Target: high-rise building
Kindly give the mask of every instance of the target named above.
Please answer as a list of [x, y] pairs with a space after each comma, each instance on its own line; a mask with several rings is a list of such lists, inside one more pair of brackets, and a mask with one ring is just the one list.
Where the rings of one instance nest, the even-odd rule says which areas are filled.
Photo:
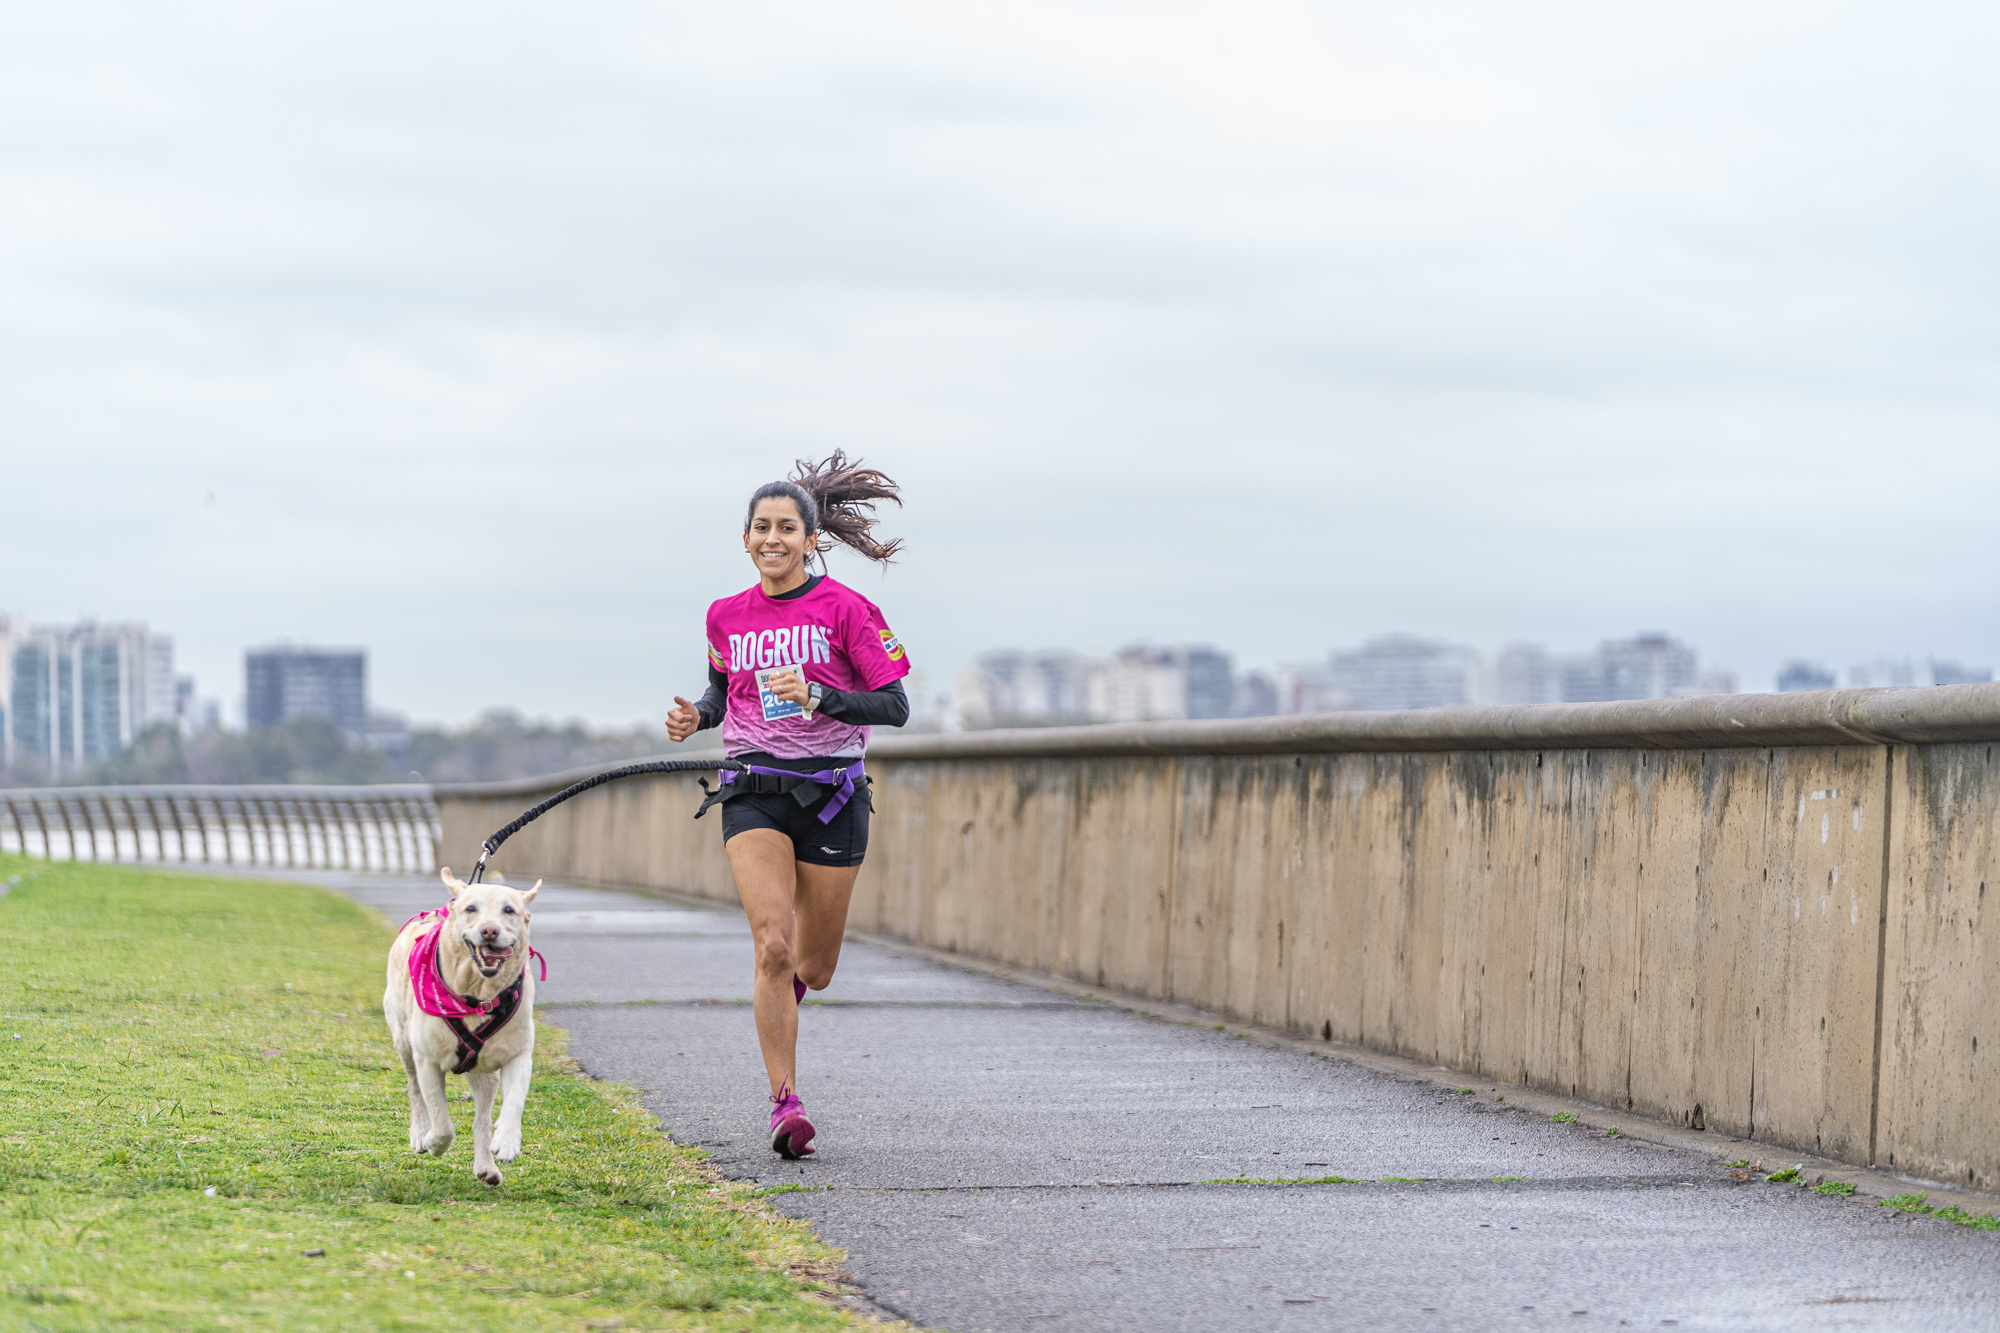
[[199, 732], [220, 730], [222, 725], [221, 708], [219, 700], [198, 697], [196, 680], [191, 676], [179, 676], [176, 681], [176, 718], [183, 737], [191, 737]]
[[1350, 652], [1334, 654], [1330, 661], [1332, 686], [1346, 694], [1352, 708], [1367, 710], [1416, 709], [1460, 705], [1468, 702], [1469, 674], [1476, 658], [1471, 649], [1404, 634], [1391, 634], [1373, 640]]
[[1587, 702], [1648, 699], [1690, 695], [1699, 692], [1696, 651], [1663, 633], [1642, 633], [1628, 640], [1604, 641], [1595, 656], [1570, 660], [1563, 668], [1563, 699], [1568, 702]]
[[246, 723], [252, 729], [276, 726], [297, 718], [313, 716], [327, 719], [339, 730], [358, 741], [369, 734], [365, 650], [277, 645], [246, 652]]
[[1121, 650], [1112, 659], [1091, 661], [1084, 665], [1084, 693], [1089, 717], [1094, 721], [1127, 722], [1187, 718], [1189, 676], [1186, 667], [1173, 651], [1142, 645]]
[[1090, 721], [1079, 656], [1061, 650], [1034, 653], [1006, 650], [984, 654], [962, 674], [957, 685], [962, 726], [973, 729], [1055, 725]]
[[1306, 715], [1347, 710], [1354, 707], [1351, 697], [1335, 683], [1333, 671], [1326, 662], [1311, 662], [1276, 667], [1272, 681], [1275, 704], [1274, 713], [1284, 715]]
[[5, 710], [0, 715], [0, 758], [9, 766], [30, 755], [58, 772], [112, 757], [130, 745], [149, 724], [176, 720], [171, 637], [153, 634], [142, 624], [98, 624], [86, 621], [69, 626], [31, 626], [15, 621], [0, 626], [0, 648], [5, 658]]
[[1133, 721], [1192, 718], [1221, 718], [1230, 716], [1236, 690], [1231, 657], [1207, 645], [1160, 647], [1141, 643], [1121, 650], [1108, 662], [1090, 663], [1087, 686], [1093, 718], [1110, 721]]
[[1030, 653], [1010, 650], [985, 654], [963, 673], [957, 685], [960, 723], [968, 729], [1231, 716], [1237, 697], [1231, 657], [1208, 646], [1136, 646], [1125, 648], [1109, 658], [1087, 658], [1065, 651]]
[[13, 763], [12, 690], [12, 659], [17, 638], [25, 633], [27, 625], [5, 614], [0, 614], [0, 769], [11, 768]]
[[1231, 716], [1236, 702], [1236, 684], [1231, 656], [1209, 646], [1201, 645], [1175, 650], [1186, 675], [1186, 717], [1198, 719], [1224, 718]]
[[1468, 702], [1497, 705], [1534, 705], [1562, 702], [1562, 664], [1539, 644], [1517, 642], [1508, 644], [1492, 657], [1481, 661], [1474, 672]]
[[1848, 672], [1849, 684], [1856, 688], [1906, 687], [1931, 684], [1928, 678], [1918, 678], [1922, 669], [1919, 664], [1908, 658], [1898, 659], [1879, 658], [1873, 661], [1851, 667]]
[[1799, 659], [1785, 661], [1776, 678], [1777, 692], [1800, 692], [1834, 688], [1837, 682], [1833, 671], [1817, 663]]
[[1538, 644], [1512, 643], [1490, 658], [1475, 659], [1468, 673], [1468, 703], [1516, 706], [1736, 693], [1737, 677], [1723, 668], [1700, 668], [1695, 650], [1661, 633], [1649, 633], [1629, 639], [1603, 641], [1594, 653], [1552, 654]]
[[1252, 671], [1236, 682], [1231, 715], [1240, 718], [1262, 717], [1276, 715], [1282, 711], [1279, 680], [1271, 674], [1261, 671]]
[[1964, 684], [1990, 682], [1993, 678], [1992, 667], [1971, 666], [1931, 659], [1931, 684], [1939, 685]]
[[1932, 659], [1923, 660], [1878, 658], [1868, 663], [1851, 667], [1848, 674], [1850, 686], [1857, 688], [1874, 688], [1904, 686], [1927, 686], [1986, 682], [1992, 679], [1992, 667], [1970, 667], [1957, 663]]

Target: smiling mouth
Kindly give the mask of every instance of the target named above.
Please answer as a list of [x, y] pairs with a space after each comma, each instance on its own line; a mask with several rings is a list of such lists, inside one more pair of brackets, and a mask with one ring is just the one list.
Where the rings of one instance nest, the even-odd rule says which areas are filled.
[[496, 974], [507, 960], [514, 955], [513, 947], [499, 948], [473, 944], [471, 950], [476, 966], [483, 976], [490, 978]]

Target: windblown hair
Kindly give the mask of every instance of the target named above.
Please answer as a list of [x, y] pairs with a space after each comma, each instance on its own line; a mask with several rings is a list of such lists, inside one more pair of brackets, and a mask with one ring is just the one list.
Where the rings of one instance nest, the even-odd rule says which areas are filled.
[[757, 488], [750, 500], [744, 528], [748, 532], [759, 502], [770, 497], [793, 500], [809, 534], [821, 535], [814, 548], [823, 555], [836, 541], [872, 560], [888, 564], [904, 545], [901, 538], [879, 543], [873, 536], [876, 502], [886, 500], [901, 506], [898, 484], [878, 470], [863, 467], [859, 458], [850, 464], [843, 451], [837, 450], [819, 464], [799, 460], [790, 480], [771, 482]]

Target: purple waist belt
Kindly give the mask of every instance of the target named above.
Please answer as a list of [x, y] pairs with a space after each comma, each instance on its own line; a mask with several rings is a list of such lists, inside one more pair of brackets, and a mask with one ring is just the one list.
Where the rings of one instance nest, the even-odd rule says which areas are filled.
[[[810, 783], [835, 789], [817, 818], [823, 824], [829, 824], [854, 795], [856, 779], [866, 777], [865, 762], [857, 758], [850, 766], [807, 773], [747, 764], [741, 772], [774, 777], [798, 779], [800, 784]], [[734, 784], [738, 775], [737, 770], [721, 770], [720, 779], [724, 789]], [[809, 804], [811, 798], [803, 798], [799, 804]]]

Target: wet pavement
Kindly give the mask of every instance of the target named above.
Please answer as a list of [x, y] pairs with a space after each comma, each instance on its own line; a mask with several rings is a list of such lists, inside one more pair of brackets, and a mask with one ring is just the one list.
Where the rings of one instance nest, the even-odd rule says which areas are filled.
[[[749, 1006], [750, 940], [738, 915], [628, 894], [547, 886], [536, 904], [532, 938], [550, 962], [540, 1016], [570, 1032], [570, 1051], [593, 1075], [634, 1085], [676, 1139], [705, 1146], [728, 1176], [799, 1188], [771, 1200], [849, 1252], [849, 1268], [877, 1304], [916, 1323], [959, 1330], [1472, 1329], [1675, 1327], [1683, 1329], [2000, 1328], [2000, 1236], [1807, 1190], [1735, 1179], [1719, 1159], [1605, 1135], [1494, 1101], [1333, 1059], [1286, 1051], [948, 967], [887, 948], [850, 943], [832, 988], [806, 1001], [801, 1018], [801, 1094], [820, 1132], [819, 1151], [805, 1162], [781, 1163], [766, 1147], [767, 1102]], [[441, 899], [432, 880], [332, 875], [314, 877], [400, 919]]]

